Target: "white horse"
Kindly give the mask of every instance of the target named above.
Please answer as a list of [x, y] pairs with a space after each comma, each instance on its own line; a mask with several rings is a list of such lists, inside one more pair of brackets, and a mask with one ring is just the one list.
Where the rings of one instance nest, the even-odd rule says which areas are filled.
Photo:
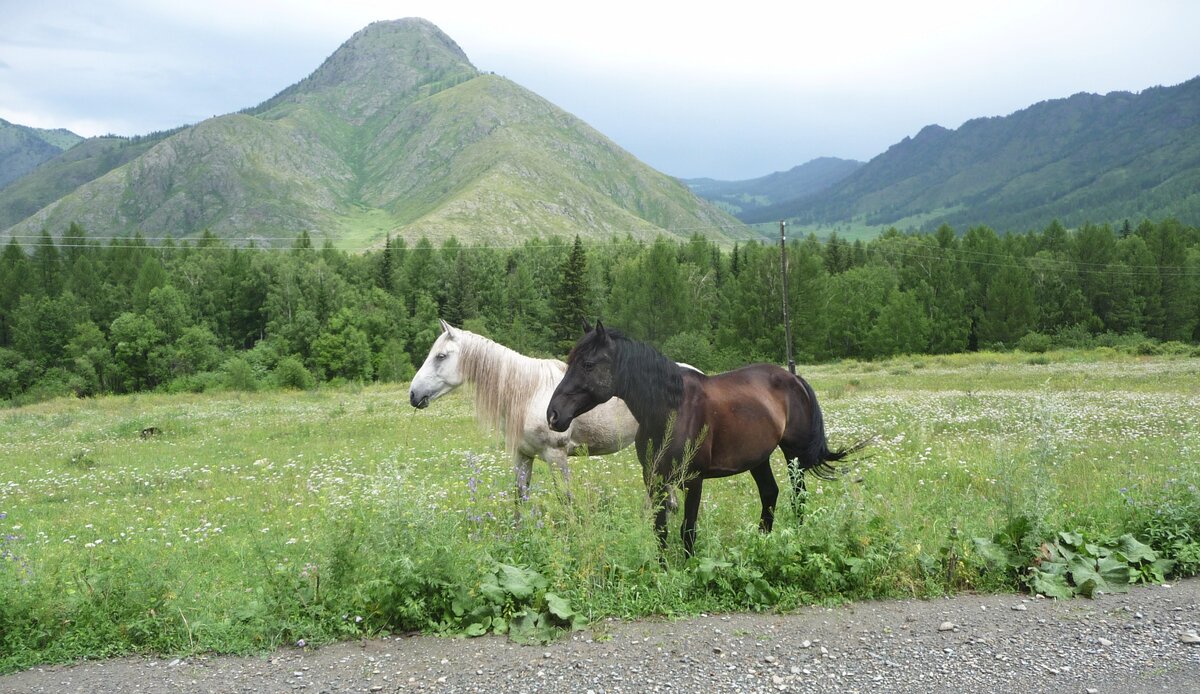
[[565, 487], [569, 481], [568, 456], [610, 454], [628, 446], [635, 438], [639, 426], [622, 400], [615, 398], [574, 421], [567, 431], [559, 433], [549, 429], [545, 414], [550, 397], [565, 373], [566, 364], [560, 360], [531, 358], [469, 331], [453, 327], [442, 320], [443, 332], [434, 342], [426, 359], [412, 381], [409, 392], [410, 404], [419, 409], [464, 383], [474, 383], [476, 418], [488, 428], [503, 430], [507, 450], [512, 457], [519, 501], [527, 498], [534, 456], [560, 469]]

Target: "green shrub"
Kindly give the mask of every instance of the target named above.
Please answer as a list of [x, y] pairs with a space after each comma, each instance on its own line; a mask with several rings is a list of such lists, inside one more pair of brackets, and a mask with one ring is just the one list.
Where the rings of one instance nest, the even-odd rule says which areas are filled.
[[706, 336], [697, 332], [683, 332], [670, 337], [663, 343], [662, 351], [673, 360], [691, 365], [702, 371], [710, 373], [718, 369], [714, 347]]
[[1143, 498], [1130, 495], [1128, 490], [1121, 490], [1133, 515], [1130, 524], [1137, 536], [1143, 539], [1165, 558], [1175, 562], [1174, 573], [1183, 576], [1200, 574], [1200, 489], [1192, 482], [1176, 481], [1169, 484], [1161, 493], [1148, 495]]
[[1193, 346], [1179, 341], [1169, 341], [1161, 344], [1159, 353], [1164, 355], [1177, 356], [1190, 356], [1193, 350]]
[[287, 389], [307, 390], [313, 388], [315, 384], [315, 379], [302, 362], [299, 357], [293, 355], [281, 359], [276, 365], [272, 372], [272, 381], [277, 387]]
[[253, 370], [248, 361], [240, 356], [230, 358], [222, 365], [221, 370], [224, 376], [224, 385], [231, 390], [250, 392], [258, 390], [258, 383]]
[[64, 369], [56, 367], [47, 370], [40, 379], [31, 386], [25, 394], [29, 402], [37, 402], [62, 397], [75, 396], [86, 390], [85, 382], [81, 377]]
[[1092, 347], [1095, 343], [1095, 339], [1085, 324], [1081, 323], [1059, 329], [1055, 334], [1052, 340], [1054, 345], [1061, 348], [1084, 349]]
[[1052, 339], [1050, 336], [1036, 332], [1029, 332], [1017, 341], [1017, 348], [1023, 351], [1033, 353], [1043, 353], [1049, 350], [1052, 346]]

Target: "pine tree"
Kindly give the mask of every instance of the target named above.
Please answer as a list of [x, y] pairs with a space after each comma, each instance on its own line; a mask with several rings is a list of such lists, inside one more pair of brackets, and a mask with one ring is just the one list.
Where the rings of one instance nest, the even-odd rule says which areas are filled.
[[549, 310], [543, 293], [539, 291], [527, 261], [513, 254], [509, 260], [504, 292], [506, 312], [504, 324], [500, 325], [497, 333], [499, 341], [517, 351], [526, 354], [542, 354], [552, 349], [548, 318]]
[[1011, 346], [1028, 332], [1035, 322], [1037, 307], [1035, 303], [1033, 289], [1025, 270], [1015, 264], [1014, 259], [1009, 260], [1001, 267], [987, 288], [978, 325], [978, 338], [981, 346]]
[[1159, 267], [1158, 273], [1161, 284], [1161, 321], [1154, 321], [1146, 326], [1151, 335], [1163, 340], [1189, 340], [1196, 322], [1194, 298], [1192, 290], [1193, 277], [1179, 270], [1187, 256], [1184, 230], [1176, 220], [1166, 220], [1154, 226], [1147, 239], [1147, 245]]
[[1056, 256], [1064, 255], [1067, 251], [1068, 245], [1068, 235], [1064, 226], [1056, 219], [1051, 222], [1043, 232], [1039, 249], [1048, 251]]
[[35, 270], [38, 287], [43, 294], [52, 297], [56, 296], [61, 292], [63, 281], [62, 264], [58, 248], [53, 238], [48, 231], [43, 230], [39, 239], [33, 250], [32, 260]]
[[441, 317], [452, 325], [461, 327], [467, 319], [478, 317], [479, 310], [476, 285], [476, 270], [473, 263], [475, 251], [465, 250], [454, 236], [445, 241], [440, 251], [441, 266], [448, 269], [443, 289], [444, 302], [441, 308]]
[[307, 231], [302, 231], [293, 243], [292, 248], [294, 253], [303, 253], [313, 249], [313, 245], [310, 237]]
[[828, 298], [821, 329], [826, 335], [826, 353], [819, 356], [854, 357], [870, 356], [869, 337], [889, 294], [895, 292], [895, 275], [888, 267], [877, 265], [867, 265], [830, 276]]
[[929, 318], [913, 292], [900, 290], [891, 291], [866, 337], [865, 348], [869, 355], [876, 358], [902, 354], [915, 354], [924, 353], [928, 350], [931, 327]]
[[405, 289], [410, 303], [408, 307], [411, 312], [416, 313], [416, 298], [423, 293], [432, 299], [439, 308], [445, 302], [443, 276], [444, 272], [440, 257], [435, 252], [432, 244], [427, 237], [422, 237], [408, 253], [403, 273], [405, 277]]
[[132, 306], [137, 311], [144, 311], [148, 305], [151, 291], [168, 284], [168, 278], [166, 272], [158, 258], [151, 256], [144, 259], [132, 288]]
[[12, 345], [12, 332], [14, 315], [22, 295], [28, 289], [30, 269], [29, 259], [17, 238], [10, 238], [0, 258], [0, 347], [8, 347]]
[[395, 269], [393, 261], [392, 243], [390, 233], [386, 238], [384, 247], [379, 259], [375, 280], [377, 286], [391, 292], [394, 287], [394, 277]]
[[69, 275], [72, 267], [81, 258], [90, 254], [92, 247], [88, 244], [85, 229], [76, 222], [72, 222], [62, 237], [61, 242], [61, 249], [62, 263]]
[[952, 249], [957, 247], [957, 236], [953, 229], [949, 225], [943, 224], [935, 231], [935, 238], [939, 247], [943, 249]]
[[625, 260], [614, 269], [609, 311], [613, 325], [623, 328], [630, 336], [661, 346], [663, 341], [681, 331], [687, 325], [688, 313], [687, 298], [677, 257], [669, 242], [661, 237], [637, 257]]
[[553, 297], [553, 314], [551, 320], [556, 351], [560, 354], [568, 353], [580, 334], [582, 322], [587, 317], [586, 310], [590, 303], [588, 294], [587, 277], [587, 258], [580, 237], [576, 234], [571, 251], [560, 267], [560, 276], [558, 286]]
[[1076, 281], [1093, 313], [1101, 319], [1106, 319], [1110, 309], [1113, 276], [1105, 271], [1114, 258], [1116, 239], [1107, 225], [1084, 224], [1072, 237], [1070, 247], [1070, 255], [1077, 265], [1078, 275]]
[[846, 271], [850, 268], [852, 260], [851, 256], [852, 252], [845, 242], [841, 240], [835, 232], [832, 232], [825, 247], [825, 260], [827, 272], [832, 275]]
[[36, 363], [41, 370], [65, 366], [66, 346], [75, 332], [75, 326], [86, 319], [86, 308], [71, 292], [65, 292], [60, 295], [53, 297], [38, 293], [27, 294], [21, 298], [14, 316], [13, 343], [17, 351]]

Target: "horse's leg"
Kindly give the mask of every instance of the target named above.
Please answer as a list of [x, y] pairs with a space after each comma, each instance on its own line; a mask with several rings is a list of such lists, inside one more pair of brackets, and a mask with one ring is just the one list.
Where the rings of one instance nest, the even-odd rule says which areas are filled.
[[655, 531], [660, 545], [660, 559], [665, 563], [665, 552], [667, 544], [668, 529], [667, 524], [669, 509], [669, 497], [670, 487], [660, 478], [656, 478], [651, 482], [650, 495], [651, 501], [655, 510]]
[[519, 451], [514, 454], [513, 459], [514, 471], [516, 483], [516, 497], [517, 515], [518, 521], [520, 514], [520, 505], [524, 502], [528, 500], [528, 491], [532, 473], [533, 458], [526, 455]]
[[760, 530], [765, 533], [771, 532], [773, 525], [774, 515], [779, 489], [772, 471], [769, 457], [750, 470], [758, 488], [762, 507], [760, 521]]
[[653, 443], [646, 439], [638, 439], [635, 443], [636, 451], [642, 467], [644, 483], [652, 506], [655, 512], [654, 523], [660, 550], [659, 558], [665, 569], [666, 563], [665, 552], [667, 541], [667, 520], [669, 511], [675, 508], [674, 490], [663, 471], [658, 468], [653, 460], [655, 447]]
[[694, 546], [696, 534], [696, 521], [700, 504], [703, 481], [702, 477], [695, 477], [685, 484], [686, 494], [684, 512], [684, 518], [681, 530], [681, 535], [684, 548], [685, 557], [690, 558], [694, 555]]
[[[663, 483], [663, 491], [666, 497], [665, 500], [666, 509], [670, 512], [677, 510], [678, 506], [675, 487], [669, 483]], [[655, 473], [650, 467], [643, 465], [643, 469], [644, 483], [653, 498], [654, 495], [652, 491], [655, 487], [654, 477]]]

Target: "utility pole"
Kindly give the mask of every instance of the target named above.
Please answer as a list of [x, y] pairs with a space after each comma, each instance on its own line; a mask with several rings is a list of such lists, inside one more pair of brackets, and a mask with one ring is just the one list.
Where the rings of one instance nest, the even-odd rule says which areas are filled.
[[792, 338], [788, 305], [788, 266], [786, 246], [786, 236], [785, 232], [786, 222], [781, 220], [779, 224], [780, 234], [781, 263], [782, 273], [782, 302], [785, 331], [786, 355], [789, 370], [794, 376], [796, 372], [792, 349]]

